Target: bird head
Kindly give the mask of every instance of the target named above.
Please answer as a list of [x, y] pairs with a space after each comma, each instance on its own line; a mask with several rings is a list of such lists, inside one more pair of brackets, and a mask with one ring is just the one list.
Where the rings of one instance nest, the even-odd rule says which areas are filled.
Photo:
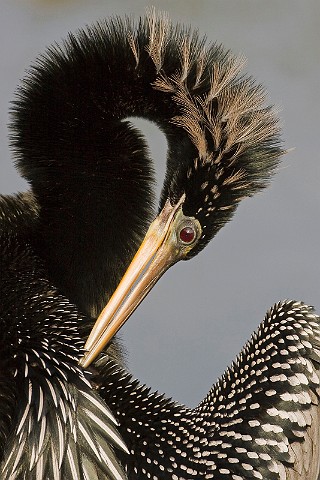
[[[86, 345], [88, 351], [81, 364], [87, 366], [127, 319], [165, 271], [176, 262], [189, 259], [199, 253], [233, 215], [240, 201], [265, 187], [277, 165], [281, 154], [277, 116], [272, 107], [265, 105], [265, 90], [242, 72], [243, 61], [217, 45], [208, 45], [187, 28], [171, 25], [167, 17], [152, 12], [136, 26], [130, 21], [114, 19], [71, 35], [63, 47], [51, 47], [45, 56], [41, 57], [23, 82], [13, 109], [12, 142], [20, 171], [29, 182], [40, 206], [39, 213], [42, 232], [41, 255], [46, 258], [52, 278], [74, 302], [85, 310], [96, 311], [114, 291], [107, 305], [99, 317]], [[168, 141], [167, 166], [158, 213], [138, 247], [149, 222], [152, 170], [144, 142], [136, 130], [129, 126], [128, 117], [144, 117], [156, 123], [164, 132]], [[113, 291], [124, 264], [129, 266], [118, 287]], [[108, 293], [103, 294], [104, 285], [108, 285]], [[130, 264], [130, 258], [137, 247], [137, 251]]]
[[232, 216], [241, 200], [264, 188], [278, 163], [279, 156], [283, 153], [279, 145], [277, 118], [272, 108], [265, 105], [265, 93], [262, 87], [255, 84], [251, 78], [239, 74], [243, 65], [243, 59], [238, 59], [214, 45], [203, 54], [203, 43], [191, 36], [180, 33], [180, 70], [167, 73], [157, 56], [153, 53], [152, 38], [156, 38], [155, 43], [167, 43], [160, 37], [165, 29], [158, 21], [150, 25], [149, 45], [145, 46], [159, 72], [152, 85], [153, 89], [170, 96], [175, 112], [166, 125], [161, 125], [167, 137], [168, 143], [167, 169], [158, 213], [115, 292], [99, 317], [89, 337], [85, 347], [87, 351], [80, 363], [86, 368], [125, 322], [167, 269], [179, 261], [189, 259], [201, 251], [220, 229]]

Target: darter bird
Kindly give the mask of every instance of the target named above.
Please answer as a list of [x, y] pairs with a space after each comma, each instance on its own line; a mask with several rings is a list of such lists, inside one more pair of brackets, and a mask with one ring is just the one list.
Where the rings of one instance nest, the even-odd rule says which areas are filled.
[[[294, 301], [283, 301], [274, 306], [234, 362], [197, 408], [190, 409], [152, 391], [132, 378], [124, 365], [119, 342], [113, 337], [164, 272], [179, 260], [187, 260], [199, 253], [233, 215], [240, 201], [265, 187], [282, 155], [277, 117], [273, 109], [265, 104], [265, 91], [241, 71], [243, 61], [217, 45], [209, 45], [186, 27], [172, 25], [166, 16], [151, 12], [136, 25], [132, 20], [110, 19], [69, 35], [65, 43], [49, 48], [28, 72], [19, 89], [12, 109], [11, 142], [18, 170], [30, 185], [30, 192], [0, 198], [1, 239], [0, 430], [1, 476], [4, 480], [139, 479], [220, 479], [317, 480], [319, 473], [319, 318], [310, 306]], [[166, 173], [157, 217], [153, 220], [153, 169], [144, 138], [128, 119], [141, 116], [155, 123], [166, 135], [168, 146]]]

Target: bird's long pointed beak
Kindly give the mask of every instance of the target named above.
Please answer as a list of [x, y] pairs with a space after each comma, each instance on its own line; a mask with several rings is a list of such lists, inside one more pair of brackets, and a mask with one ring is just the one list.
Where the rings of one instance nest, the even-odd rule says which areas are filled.
[[135, 310], [163, 274], [171, 265], [177, 261], [177, 254], [175, 246], [170, 233], [172, 226], [173, 220], [180, 207], [183, 197], [173, 208], [168, 200], [161, 212], [151, 224], [145, 237], [142, 243], [114, 293], [98, 318], [89, 336], [85, 346], [86, 354], [80, 359], [80, 365], [85, 368], [92, 362]]

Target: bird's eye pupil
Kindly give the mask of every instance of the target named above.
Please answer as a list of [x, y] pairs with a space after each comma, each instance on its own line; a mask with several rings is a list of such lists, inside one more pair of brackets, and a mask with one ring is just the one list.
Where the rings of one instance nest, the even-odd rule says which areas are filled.
[[182, 228], [179, 235], [182, 242], [186, 244], [188, 244], [192, 243], [195, 237], [195, 230], [191, 227], [190, 226]]

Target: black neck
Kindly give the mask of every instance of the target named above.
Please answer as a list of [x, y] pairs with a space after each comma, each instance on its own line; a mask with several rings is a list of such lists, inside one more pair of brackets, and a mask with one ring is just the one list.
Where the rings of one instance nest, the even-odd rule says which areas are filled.
[[[51, 278], [62, 291], [86, 313], [96, 314], [118, 283], [151, 221], [153, 174], [144, 139], [124, 118], [131, 116], [141, 116], [156, 122], [167, 132], [169, 143], [169, 155], [184, 149], [189, 150], [191, 143], [186, 133], [172, 124], [170, 120], [177, 112], [177, 106], [169, 95], [153, 87], [158, 72], [153, 61], [145, 50], [146, 32], [142, 32], [135, 42], [142, 45], [138, 64], [127, 39], [127, 33], [123, 28], [119, 31], [96, 28], [95, 35], [88, 36], [84, 33], [77, 40], [71, 36], [65, 52], [51, 50], [26, 80], [19, 94], [14, 113], [13, 128], [13, 143], [18, 155], [18, 161], [21, 172], [31, 183], [33, 192], [39, 203], [40, 228], [36, 235], [36, 249], [47, 263]], [[167, 59], [167, 70], [170, 75], [180, 66], [177, 45]], [[169, 139], [175, 138], [177, 147]]]

